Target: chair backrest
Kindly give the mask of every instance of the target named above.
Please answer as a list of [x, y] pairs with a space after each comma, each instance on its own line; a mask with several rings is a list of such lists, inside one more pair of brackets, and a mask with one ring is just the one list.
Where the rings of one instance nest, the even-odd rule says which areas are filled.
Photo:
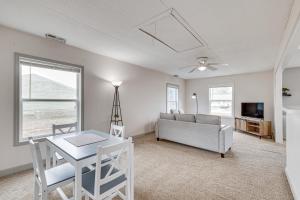
[[110, 131], [110, 135], [113, 136], [121, 138], [124, 138], [125, 136], [125, 126], [121, 126], [112, 124], [111, 127]]
[[44, 169], [42, 157], [40, 149], [39, 143], [35, 142], [31, 139], [30, 138], [29, 142], [31, 150], [33, 162], [34, 176], [35, 176], [34, 178], [38, 180], [41, 184], [45, 186], [46, 184], [45, 172]]
[[78, 124], [76, 121], [75, 123], [63, 124], [54, 124], [52, 125], [52, 129], [53, 135], [60, 134], [66, 134], [76, 132], [78, 131]]
[[[132, 151], [133, 146], [132, 139], [131, 137], [127, 139], [129, 140], [125, 140], [118, 144], [104, 147], [98, 145], [97, 152], [96, 168], [95, 179], [95, 188], [94, 188], [96, 199], [99, 199], [101, 185], [103, 185], [121, 176], [125, 176], [129, 180], [129, 171], [131, 167]], [[105, 162], [100, 162], [105, 158], [109, 158], [109, 161]]]

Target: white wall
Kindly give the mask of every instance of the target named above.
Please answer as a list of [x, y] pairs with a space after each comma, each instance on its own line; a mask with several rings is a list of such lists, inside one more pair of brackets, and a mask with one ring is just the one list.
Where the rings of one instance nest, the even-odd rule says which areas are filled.
[[299, 107], [300, 105], [300, 87], [299, 83], [300, 73], [300, 68], [288, 68], [290, 69], [285, 69], [283, 73], [283, 87], [289, 88], [292, 95], [291, 97], [283, 97], [283, 106], [286, 107]]
[[274, 123], [275, 135], [275, 141], [278, 143], [282, 144], [283, 142], [284, 137], [283, 128], [283, 114], [282, 109], [283, 105], [282, 90], [282, 77], [283, 75], [282, 68], [279, 68], [275, 71], [274, 69]]
[[300, 23], [300, 0], [294, 0], [293, 6], [291, 10], [289, 18], [287, 22], [285, 30], [282, 36], [281, 44], [279, 49], [277, 58], [275, 62], [274, 69], [274, 110], [275, 132], [275, 141], [278, 143], [283, 143], [283, 120], [282, 109], [283, 105], [282, 98], [282, 79], [283, 67], [289, 62], [290, 54], [291, 49], [293, 51], [295, 47], [299, 45], [297, 41], [294, 43], [297, 36], [297, 29], [299, 29]]
[[[275, 75], [274, 86], [274, 91], [274, 104], [275, 110], [274, 108], [276, 126], [275, 127], [275, 138], [277, 143], [283, 143], [283, 117], [282, 113], [283, 105], [282, 91], [283, 79], [283, 68], [289, 61], [291, 57], [290, 53], [296, 50], [297, 51], [295, 47], [299, 45], [297, 38], [297, 31], [300, 27], [300, 0], [294, 0], [294, 4], [287, 24], [285, 32], [282, 38], [281, 47], [279, 50], [277, 61], [275, 62], [274, 77]], [[297, 127], [292, 128], [293, 125], [290, 125], [291, 132], [287, 129], [287, 139], [286, 143], [287, 153], [286, 151], [287, 161], [286, 174], [289, 180], [290, 186], [293, 192], [294, 198], [295, 200], [300, 199], [300, 177], [299, 170], [300, 166], [299, 155], [300, 150], [299, 123], [300, 119], [299, 116], [293, 119], [290, 123]], [[289, 126], [289, 122], [287, 122], [287, 126]], [[292, 132], [293, 136], [289, 136]], [[297, 83], [300, 81], [298, 79]]]
[[248, 74], [236, 75], [219, 77], [187, 80], [186, 83], [186, 106], [187, 112], [195, 113], [196, 109], [195, 101], [191, 97], [192, 93], [196, 92], [198, 96], [199, 106], [199, 113], [209, 113], [209, 87], [218, 86], [233, 86], [234, 90], [234, 112], [235, 116], [241, 116], [241, 102], [265, 102], [265, 120], [273, 121], [273, 71], [268, 71], [266, 72], [254, 73]]
[[166, 111], [166, 82], [180, 85], [180, 107], [184, 109], [185, 101], [185, 81], [162, 73], [119, 61], [79, 49], [25, 33], [17, 31], [0, 26], [0, 128], [0, 171], [6, 169], [29, 163], [31, 162], [31, 157], [28, 146], [13, 147], [13, 129], [14, 125], [13, 121], [14, 107], [14, 52], [22, 53], [45, 58], [82, 65], [84, 66], [85, 73], [84, 88], [84, 123], [85, 129], [92, 129], [108, 131], [114, 89], [109, 81], [116, 80], [122, 80], [123, 84], [120, 89], [120, 97], [123, 117], [126, 127], [127, 134], [131, 136], [152, 131], [154, 123], [160, 112]]
[[300, 126], [300, 110], [294, 110], [284, 109], [286, 113], [286, 129], [287, 133], [286, 148], [286, 167], [285, 171], [295, 200], [299, 200], [300, 198], [300, 173], [299, 169], [300, 163], [299, 148], [300, 136], [299, 132]]

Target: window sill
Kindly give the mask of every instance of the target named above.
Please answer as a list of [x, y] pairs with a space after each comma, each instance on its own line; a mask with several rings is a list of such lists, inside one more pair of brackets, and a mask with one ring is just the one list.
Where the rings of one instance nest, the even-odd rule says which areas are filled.
[[[16, 141], [14, 144], [14, 146], [21, 146], [29, 144], [29, 139], [21, 141]], [[45, 138], [51, 135], [47, 135], [45, 136], [33, 138], [34, 141], [41, 142], [43, 142], [47, 139]]]

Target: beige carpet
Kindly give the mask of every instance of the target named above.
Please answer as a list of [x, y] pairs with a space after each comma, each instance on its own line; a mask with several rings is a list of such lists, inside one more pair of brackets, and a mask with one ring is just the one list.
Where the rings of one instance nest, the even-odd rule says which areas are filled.
[[[153, 134], [137, 138], [135, 141], [135, 199], [140, 200], [181, 200], [185, 199], [192, 200], [225, 200], [223, 199], [231, 200], [235, 199], [248, 200], [286, 200], [293, 199], [284, 173], [284, 162], [285, 158], [284, 153], [285, 149], [284, 146], [275, 144], [269, 140], [261, 140], [256, 137], [239, 133], [235, 133], [234, 138], [234, 144], [231, 150], [223, 160], [219, 154], [195, 148], [166, 141], [162, 141], [156, 142]], [[32, 171], [28, 171], [0, 179], [0, 200], [32, 199]], [[51, 199], [58, 199], [56, 192], [52, 192]]]

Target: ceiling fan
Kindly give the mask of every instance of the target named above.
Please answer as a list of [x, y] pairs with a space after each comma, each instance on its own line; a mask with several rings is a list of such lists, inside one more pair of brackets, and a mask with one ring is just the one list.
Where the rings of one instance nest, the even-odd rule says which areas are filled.
[[198, 57], [197, 60], [198, 64], [196, 65], [186, 66], [179, 69], [184, 69], [192, 67], [194, 68], [188, 73], [192, 73], [194, 72], [198, 69], [199, 71], [203, 71], [208, 70], [213, 71], [217, 70], [216, 66], [228, 66], [228, 64], [222, 63], [208, 63], [208, 57]]

